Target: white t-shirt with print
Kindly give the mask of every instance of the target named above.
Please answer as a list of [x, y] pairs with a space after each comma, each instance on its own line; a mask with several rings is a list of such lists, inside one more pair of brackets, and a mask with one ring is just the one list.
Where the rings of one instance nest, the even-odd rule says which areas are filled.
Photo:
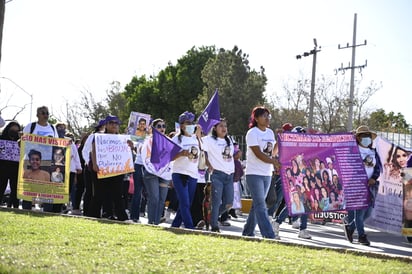
[[[54, 137], [58, 138], [58, 134], [56, 129], [51, 125], [49, 123], [45, 126], [39, 125], [37, 122], [32, 133], [31, 134], [34, 134], [42, 136]], [[32, 123], [30, 123], [24, 127], [23, 132], [24, 133], [29, 133], [30, 135], [31, 129]]]
[[177, 135], [172, 138], [175, 143], [180, 145], [183, 150], [188, 150], [191, 156], [187, 157], [183, 156], [177, 158], [174, 162], [172, 169], [172, 173], [178, 173], [188, 175], [193, 178], [197, 179], [199, 175], [198, 172], [198, 165], [200, 150], [198, 141], [196, 135], [189, 137], [182, 135], [181, 137], [181, 141], [180, 143]]
[[372, 177], [375, 165], [377, 164], [376, 157], [376, 151], [372, 149], [363, 147], [358, 145], [361, 157], [363, 161], [365, 170], [369, 179]]
[[246, 141], [247, 147], [246, 158], [247, 160], [245, 174], [248, 175], [254, 175], [271, 176], [273, 169], [273, 165], [269, 163], [266, 163], [257, 158], [253, 151], [252, 151], [251, 147], [255, 146], [259, 146], [260, 150], [264, 153], [271, 157], [273, 149], [276, 143], [273, 131], [268, 127], [264, 132], [257, 127], [252, 127], [254, 128], [249, 129], [246, 135]]
[[234, 147], [231, 141], [229, 146], [224, 138], [216, 138], [216, 139], [212, 136], [206, 136], [202, 138], [202, 146], [203, 150], [207, 152], [208, 159], [213, 168], [217, 170], [221, 171], [227, 174], [231, 174], [234, 173], [234, 158], [233, 160]]

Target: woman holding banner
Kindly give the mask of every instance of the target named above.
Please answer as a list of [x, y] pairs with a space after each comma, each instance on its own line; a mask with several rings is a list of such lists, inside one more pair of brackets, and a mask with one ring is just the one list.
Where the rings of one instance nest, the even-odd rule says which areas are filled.
[[[381, 164], [379, 157], [375, 149], [372, 148], [373, 140], [377, 137], [376, 133], [372, 131], [366, 126], [361, 126], [356, 129], [355, 135], [356, 139], [367, 176], [367, 180], [368, 190], [370, 193], [376, 189], [379, 183], [377, 180], [380, 176]], [[364, 229], [364, 222], [371, 214], [373, 207], [373, 198], [368, 208], [352, 210], [348, 210], [348, 217], [344, 228], [345, 236], [349, 242], [353, 242], [353, 234], [356, 228], [358, 235], [358, 241], [360, 244], [369, 246], [370, 244]]]

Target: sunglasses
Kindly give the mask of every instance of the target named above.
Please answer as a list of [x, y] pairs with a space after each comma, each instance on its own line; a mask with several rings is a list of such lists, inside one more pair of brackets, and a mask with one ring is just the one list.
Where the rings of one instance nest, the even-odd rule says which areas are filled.
[[158, 129], [162, 128], [166, 128], [166, 125], [164, 124], [157, 124], [156, 127]]
[[119, 123], [115, 121], [109, 121], [108, 124], [114, 124], [119, 125]]
[[38, 113], [44, 115], [49, 115], [49, 112], [45, 111], [41, 111], [41, 112]]

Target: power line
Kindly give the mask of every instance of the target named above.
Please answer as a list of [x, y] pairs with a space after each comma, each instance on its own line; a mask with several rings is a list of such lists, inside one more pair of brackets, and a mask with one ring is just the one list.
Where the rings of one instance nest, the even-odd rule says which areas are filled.
[[348, 120], [347, 129], [349, 131], [351, 131], [353, 127], [353, 121], [354, 89], [354, 72], [356, 68], [360, 69], [360, 71], [367, 66], [367, 60], [366, 60], [364, 65], [357, 66], [353, 65], [355, 64], [355, 51], [356, 47], [363, 46], [367, 44], [367, 43], [366, 39], [363, 44], [356, 44], [356, 35], [357, 19], [357, 15], [355, 12], [354, 17], [353, 40], [352, 45], [347, 44], [345, 47], [341, 47], [339, 43], [338, 48], [339, 49], [353, 48], [352, 49], [352, 63], [348, 63], [350, 64], [346, 67], [343, 67], [343, 64], [341, 64], [341, 68], [335, 69], [335, 73], [339, 72], [340, 71], [345, 72], [345, 70], [350, 69], [351, 71], [350, 87], [349, 108]]
[[312, 129], [313, 127], [313, 120], [314, 100], [315, 79], [316, 71], [316, 60], [317, 52], [320, 52], [320, 46], [318, 50], [317, 47], [318, 47], [316, 38], [313, 39], [314, 43], [314, 49], [309, 51], [310, 52], [305, 52], [301, 55], [297, 55], [295, 59], [300, 59], [303, 57], [307, 57], [311, 55], [313, 55], [312, 76], [311, 85], [310, 100], [309, 109], [308, 128]]

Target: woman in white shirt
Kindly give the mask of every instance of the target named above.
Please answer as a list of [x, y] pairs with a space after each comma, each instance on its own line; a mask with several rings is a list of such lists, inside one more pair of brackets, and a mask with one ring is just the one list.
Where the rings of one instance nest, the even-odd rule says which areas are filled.
[[194, 151], [200, 151], [199, 142], [201, 135], [201, 126], [194, 124], [195, 116], [193, 113], [187, 111], [179, 115], [180, 133], [173, 137], [173, 141], [182, 147], [182, 151], [179, 152], [174, 159], [174, 162], [172, 170], [172, 179], [179, 205], [176, 215], [172, 223], [172, 227], [180, 227], [183, 221], [185, 228], [190, 229], [194, 228], [190, 210], [197, 184], [198, 176], [198, 157], [199, 153], [193, 154]]
[[249, 130], [246, 135], [247, 151], [246, 155], [247, 161], [245, 173], [246, 175], [246, 182], [253, 201], [247, 220], [242, 233], [243, 236], [255, 236], [256, 221], [258, 225], [263, 238], [276, 238], [270, 222], [265, 201], [271, 181], [272, 172], [274, 168], [273, 165], [278, 165], [278, 161], [274, 156], [273, 151], [268, 151], [267, 146], [274, 148], [276, 143], [273, 131], [269, 127], [271, 116], [269, 110], [264, 107], [260, 106], [254, 108], [251, 115], [251, 121], [249, 125]]
[[[146, 139], [142, 147], [141, 153], [143, 160], [143, 176], [145, 187], [147, 194], [147, 203], [148, 223], [150, 224], [159, 225], [165, 206], [165, 202], [168, 190], [168, 186], [171, 180], [171, 162], [159, 170], [156, 169], [151, 162], [151, 155], [153, 139], [153, 135], [150, 134], [149, 138]], [[159, 118], [152, 122], [153, 130], [156, 130], [164, 136], [166, 129], [165, 121]], [[147, 132], [151, 133], [151, 132], [150, 128]]]
[[232, 207], [234, 191], [233, 186], [234, 162], [233, 156], [234, 148], [233, 142], [231, 140], [228, 136], [227, 124], [226, 120], [222, 119], [219, 123], [213, 126], [212, 131], [212, 135], [207, 136], [202, 138], [203, 141], [202, 146], [203, 150], [207, 152], [208, 166], [208, 171], [211, 175], [212, 188], [211, 207], [211, 232], [219, 232], [218, 221], [218, 217]]

